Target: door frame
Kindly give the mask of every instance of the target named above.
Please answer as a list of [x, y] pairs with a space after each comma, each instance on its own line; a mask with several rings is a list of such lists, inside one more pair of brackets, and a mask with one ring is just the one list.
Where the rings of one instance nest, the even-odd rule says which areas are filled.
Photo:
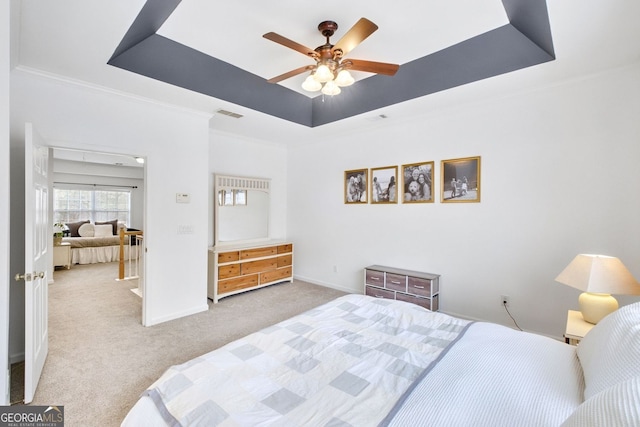
[[[144, 160], [142, 178], [143, 185], [142, 194], [142, 229], [145, 230], [147, 221], [147, 169], [148, 165], [147, 156], [120, 152], [114, 152], [106, 150], [95, 150], [83, 148], [78, 148], [71, 146], [67, 146], [49, 145], [50, 150], [64, 150], [79, 153], [84, 153], [88, 155], [114, 156], [121, 157], [141, 158]], [[141, 290], [142, 305], [142, 310], [140, 322], [144, 326], [148, 326], [145, 324], [146, 314], [146, 303], [148, 298], [146, 298], [146, 264], [145, 260], [146, 252], [146, 244], [143, 243], [143, 250], [141, 254], [140, 266], [141, 270], [139, 281], [139, 287]], [[52, 171], [49, 191], [50, 189], [49, 206], [50, 204], [49, 215], [49, 219], [53, 221], [53, 185], [54, 183]], [[50, 152], [51, 162], [51, 169], [54, 170], [53, 164], [54, 160], [52, 151]], [[53, 273], [51, 277], [53, 280]], [[92, 163], [99, 164], [97, 162]]]

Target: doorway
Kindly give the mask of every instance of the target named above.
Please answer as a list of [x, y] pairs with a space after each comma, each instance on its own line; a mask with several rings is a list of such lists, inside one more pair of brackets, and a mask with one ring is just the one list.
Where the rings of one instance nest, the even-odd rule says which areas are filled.
[[[134, 228], [143, 231], [145, 227], [146, 197], [145, 183], [146, 177], [146, 159], [133, 155], [99, 152], [67, 148], [49, 147], [49, 205], [49, 223], [51, 228], [55, 222], [54, 213], [53, 193], [55, 189], [76, 189], [80, 192], [94, 191], [111, 192], [121, 191], [130, 193], [129, 213], [123, 221], [127, 228]], [[20, 403], [22, 399], [14, 397], [23, 390], [24, 378], [24, 363], [13, 361], [11, 365], [11, 393], [10, 398], [11, 404]], [[141, 300], [142, 314], [139, 320], [141, 324], [144, 313], [144, 273], [140, 271], [138, 283], [131, 282], [131, 287], [136, 289]], [[55, 280], [54, 273], [53, 248], [50, 252], [49, 267], [51, 273], [47, 276]], [[115, 283], [118, 276], [118, 263], [114, 263], [113, 279]], [[144, 257], [143, 244], [139, 249], [140, 262]], [[105, 215], [113, 215], [115, 211], [106, 211]], [[96, 209], [95, 204], [88, 209]], [[73, 264], [68, 265], [73, 270]], [[145, 263], [141, 262], [141, 268]]]

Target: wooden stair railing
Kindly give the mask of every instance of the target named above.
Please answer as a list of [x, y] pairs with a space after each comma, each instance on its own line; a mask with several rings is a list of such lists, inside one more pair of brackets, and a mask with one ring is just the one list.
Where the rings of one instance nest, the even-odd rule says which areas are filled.
[[[125, 238], [128, 236], [142, 236], [143, 232], [141, 231], [128, 231], [121, 227], [119, 235], [120, 239], [119, 268], [118, 280], [126, 280], [138, 278], [138, 274], [125, 277]], [[128, 237], [127, 242], [129, 249], [128, 253], [129, 271], [131, 274], [131, 264], [133, 258], [137, 264], [141, 255], [139, 249], [140, 239], [136, 239], [136, 249], [134, 252], [131, 242], [131, 237]]]

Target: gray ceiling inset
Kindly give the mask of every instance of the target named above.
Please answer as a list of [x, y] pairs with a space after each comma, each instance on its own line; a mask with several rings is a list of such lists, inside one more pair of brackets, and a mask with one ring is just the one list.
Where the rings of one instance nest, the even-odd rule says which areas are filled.
[[310, 127], [319, 126], [369, 111], [491, 77], [554, 60], [555, 56], [545, 0], [501, 0], [510, 23], [439, 51], [402, 65], [394, 77], [376, 75], [356, 82], [337, 97], [318, 96], [310, 98], [280, 85], [267, 83], [265, 79], [156, 33], [182, 0], [148, 0], [110, 59], [108, 64], [177, 86], [227, 101], [280, 118]]

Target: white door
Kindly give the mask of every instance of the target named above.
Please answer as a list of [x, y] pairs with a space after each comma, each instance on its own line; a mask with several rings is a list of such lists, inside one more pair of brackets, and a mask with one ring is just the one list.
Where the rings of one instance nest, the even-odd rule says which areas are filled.
[[48, 246], [52, 235], [48, 222], [48, 150], [43, 141], [34, 130], [31, 123], [27, 123], [25, 127], [25, 275], [24, 279], [25, 291], [25, 403], [30, 403], [33, 399], [42, 371], [48, 351]]

